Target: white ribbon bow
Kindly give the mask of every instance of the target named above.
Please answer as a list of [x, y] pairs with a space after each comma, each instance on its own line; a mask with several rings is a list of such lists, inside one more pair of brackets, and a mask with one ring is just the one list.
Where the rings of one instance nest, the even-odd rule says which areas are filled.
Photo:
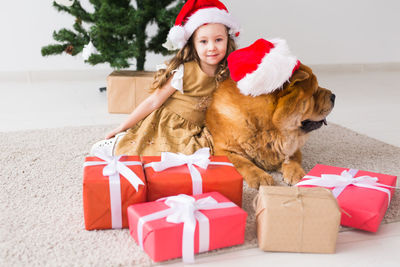
[[[192, 185], [193, 195], [202, 194], [202, 178], [200, 172], [193, 166], [195, 165], [206, 170], [211, 161], [209, 159], [210, 155], [209, 148], [201, 148], [191, 155], [186, 155], [181, 153], [163, 152], [161, 154], [161, 162], [152, 162], [144, 166], [146, 167], [151, 167], [157, 172], [159, 172], [169, 168], [183, 165], [187, 165], [192, 179]], [[229, 163], [226, 164], [229, 165], [233, 165]]]
[[186, 155], [181, 153], [163, 152], [161, 154], [161, 162], [152, 162], [144, 165], [144, 168], [151, 167], [157, 172], [162, 171], [169, 168], [183, 165], [187, 165], [191, 176], [192, 182], [192, 194], [194, 195], [203, 193], [202, 184], [202, 178], [200, 172], [193, 166], [195, 165], [201, 168], [206, 169], [208, 168], [208, 165], [222, 165], [229, 166], [233, 167], [234, 165], [229, 162], [212, 162], [209, 160], [210, 154], [210, 148], [201, 148], [191, 155]]
[[209, 241], [210, 237], [209, 220], [200, 210], [206, 210], [228, 208], [237, 206], [232, 202], [225, 202], [219, 203], [213, 198], [211, 196], [197, 200], [190, 196], [181, 194], [176, 196], [168, 197], [157, 200], [157, 201], [161, 201], [165, 200], [165, 204], [170, 207], [168, 209], [153, 213], [139, 218], [137, 229], [139, 246], [143, 249], [143, 227], [146, 222], [164, 218], [166, 217], [166, 221], [172, 223], [184, 223], [183, 227], [182, 246], [182, 258], [185, 263], [194, 263], [194, 243], [196, 224], [197, 220], [199, 223], [199, 252], [209, 251]]
[[360, 187], [368, 188], [384, 192], [388, 194], [388, 205], [390, 204], [391, 194], [389, 188], [396, 188], [377, 182], [379, 178], [368, 176], [362, 176], [354, 178], [354, 176], [359, 171], [355, 169], [351, 169], [348, 171], [344, 170], [340, 175], [332, 174], [322, 174], [321, 177], [305, 175], [304, 178], [311, 178], [308, 180], [302, 181], [296, 184], [296, 186], [303, 185], [311, 185], [325, 187], [333, 187], [332, 193], [336, 199], [339, 196], [347, 186], [352, 185]]
[[88, 161], [84, 163], [84, 167], [89, 166], [102, 165], [106, 165], [103, 169], [103, 176], [108, 176], [109, 178], [110, 199], [111, 213], [112, 224], [112, 228], [122, 228], [121, 196], [120, 179], [120, 174], [122, 174], [135, 189], [137, 192], [140, 185], [144, 185], [143, 181], [130, 169], [126, 165], [142, 165], [142, 163], [138, 161], [120, 161], [122, 156], [110, 156], [103, 153], [97, 153], [94, 155], [104, 161]]

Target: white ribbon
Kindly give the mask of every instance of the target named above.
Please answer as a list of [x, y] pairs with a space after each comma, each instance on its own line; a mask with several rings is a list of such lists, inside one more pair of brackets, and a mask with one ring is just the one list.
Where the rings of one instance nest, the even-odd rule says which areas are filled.
[[109, 178], [110, 199], [111, 213], [112, 224], [112, 228], [122, 228], [121, 194], [120, 177], [121, 173], [135, 189], [137, 192], [140, 185], [144, 185], [143, 181], [130, 169], [126, 165], [142, 165], [141, 161], [120, 161], [122, 156], [109, 156], [104, 153], [97, 153], [94, 155], [104, 161], [88, 161], [84, 163], [84, 167], [89, 166], [106, 165], [103, 169], [103, 176], [108, 176]]
[[354, 176], [359, 171], [355, 169], [351, 169], [348, 171], [344, 170], [340, 175], [332, 174], [322, 174], [321, 177], [305, 175], [304, 178], [311, 178], [308, 180], [301, 181], [295, 185], [297, 186], [302, 185], [311, 185], [325, 187], [333, 187], [332, 193], [336, 199], [339, 196], [347, 186], [352, 185], [359, 187], [368, 188], [385, 192], [388, 196], [388, 205], [390, 204], [391, 194], [389, 188], [395, 188], [397, 187], [390, 186], [377, 182], [379, 178], [368, 176], [362, 176], [354, 178]]
[[210, 237], [209, 226], [209, 219], [199, 210], [206, 210], [228, 208], [237, 206], [232, 202], [224, 202], [218, 203], [215, 199], [210, 196], [196, 200], [190, 196], [181, 194], [176, 196], [168, 197], [157, 200], [157, 201], [161, 201], [165, 200], [165, 204], [170, 208], [147, 215], [139, 218], [137, 227], [138, 241], [141, 248], [143, 249], [143, 225], [147, 222], [167, 217], [165, 221], [172, 223], [184, 223], [183, 227], [182, 242], [182, 258], [185, 263], [194, 263], [194, 244], [196, 221], [199, 221], [199, 252], [209, 251], [209, 241]]
[[216, 165], [224, 165], [233, 167], [233, 163], [223, 162], [210, 162], [209, 158], [210, 156], [209, 148], [201, 148], [191, 155], [186, 155], [181, 153], [163, 152], [161, 154], [161, 162], [152, 162], [145, 165], [144, 164], [144, 168], [151, 167], [157, 172], [159, 172], [169, 168], [183, 165], [187, 165], [191, 176], [192, 182], [192, 194], [194, 195], [203, 193], [202, 186], [202, 178], [200, 173], [194, 165], [206, 170], [209, 164]]

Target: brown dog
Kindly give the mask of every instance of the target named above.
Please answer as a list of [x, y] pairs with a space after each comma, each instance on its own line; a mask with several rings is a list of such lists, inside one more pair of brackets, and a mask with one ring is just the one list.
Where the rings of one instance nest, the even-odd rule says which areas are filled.
[[212, 102], [206, 114], [206, 124], [212, 135], [214, 142], [215, 155], [227, 155], [250, 187], [257, 188], [261, 185], [272, 185], [274, 181], [271, 175], [266, 171], [278, 171], [282, 172], [284, 180], [287, 184], [296, 184], [305, 174], [301, 164], [301, 154], [300, 149], [305, 143], [309, 132], [319, 128], [326, 123], [326, 117], [331, 111], [334, 105], [335, 95], [326, 89], [319, 87], [316, 77], [310, 68], [300, 63], [290, 78], [281, 88], [265, 94], [261, 94], [257, 96], [245, 95], [240, 92], [235, 81], [229, 79], [223, 82], [214, 93]]

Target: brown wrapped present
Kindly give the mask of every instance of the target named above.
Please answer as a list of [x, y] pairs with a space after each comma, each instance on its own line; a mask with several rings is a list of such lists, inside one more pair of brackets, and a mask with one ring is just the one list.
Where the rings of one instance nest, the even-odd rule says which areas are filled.
[[321, 188], [305, 188], [293, 187], [261, 186], [258, 194], [254, 201], [257, 221], [257, 232], [259, 248], [265, 251], [298, 252], [323, 253], [335, 253], [336, 243], [340, 223], [341, 213], [336, 200], [329, 189]]
[[148, 90], [153, 82], [154, 72], [132, 71], [113, 71], [107, 78], [107, 87], [108, 109], [108, 113], [131, 113], [137, 105], [143, 101], [149, 94]]

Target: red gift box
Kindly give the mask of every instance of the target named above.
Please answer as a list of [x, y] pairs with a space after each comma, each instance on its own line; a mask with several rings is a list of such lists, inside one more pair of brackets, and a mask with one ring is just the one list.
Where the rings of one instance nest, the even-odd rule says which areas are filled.
[[128, 208], [129, 225], [130, 233], [135, 240], [154, 261], [162, 261], [183, 256], [184, 262], [193, 262], [195, 253], [241, 244], [244, 242], [245, 225], [246, 221], [247, 213], [218, 192], [211, 192], [195, 196], [181, 195], [164, 198], [157, 201], [137, 204], [133, 205]]
[[83, 200], [85, 227], [88, 230], [99, 229], [128, 228], [127, 210], [128, 206], [136, 203], [145, 202], [147, 190], [142, 164], [139, 156], [129, 156], [107, 157], [103, 155], [99, 155], [99, 157], [87, 157], [84, 164], [83, 183]]
[[331, 189], [334, 195], [337, 199], [339, 205], [342, 210], [341, 225], [356, 228], [367, 231], [376, 232], [384, 216], [394, 192], [394, 188], [396, 184], [397, 177], [395, 176], [371, 172], [360, 170], [336, 167], [318, 164], [295, 186], [321, 186]]
[[[194, 195], [209, 192], [219, 192], [239, 206], [241, 208], [242, 201], [243, 178], [226, 156], [209, 156], [208, 148], [204, 148], [199, 150], [192, 155], [186, 155], [163, 152], [161, 156], [143, 156], [142, 160], [144, 167], [148, 188], [147, 201], [154, 201], [160, 198], [170, 196], [181, 194]], [[162, 161], [173, 166], [160, 171], [155, 171], [151, 164], [158, 164]], [[193, 164], [191, 167], [184, 163], [179, 163], [181, 159], [177, 159], [178, 157], [189, 158]], [[202, 163], [205, 159], [210, 161], [206, 168], [202, 168]]]

